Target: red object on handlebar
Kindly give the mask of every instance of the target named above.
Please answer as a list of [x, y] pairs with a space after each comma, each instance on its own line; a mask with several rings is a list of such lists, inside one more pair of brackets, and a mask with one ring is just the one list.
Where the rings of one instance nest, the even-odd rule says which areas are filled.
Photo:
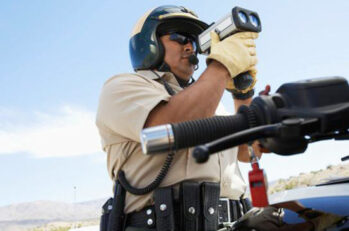
[[264, 173], [264, 170], [259, 168], [258, 162], [253, 162], [252, 165], [252, 169], [249, 173], [249, 180], [250, 190], [252, 201], [252, 205], [255, 207], [265, 207], [269, 205], [268, 197], [267, 192], [267, 182], [266, 177]]
[[267, 95], [271, 95], [269, 94], [271, 89], [270, 85], [266, 85], [264, 90], [259, 92], [258, 96], [259, 94], [259, 96], [264, 95], [269, 96]]

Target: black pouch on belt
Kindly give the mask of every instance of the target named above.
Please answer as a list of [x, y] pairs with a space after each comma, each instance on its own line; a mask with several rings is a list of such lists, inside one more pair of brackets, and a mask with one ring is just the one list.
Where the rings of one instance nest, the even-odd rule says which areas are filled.
[[104, 204], [102, 207], [102, 214], [100, 220], [100, 231], [107, 231], [108, 228], [109, 218], [112, 208], [113, 200], [113, 198], [109, 198]]
[[218, 205], [220, 193], [220, 185], [219, 183], [209, 182], [206, 182], [202, 183], [201, 191], [202, 197], [202, 214], [203, 212], [202, 221], [202, 226], [203, 224], [202, 230], [205, 231], [216, 231], [218, 228]]
[[179, 198], [180, 200], [180, 218], [181, 216], [180, 229], [182, 231], [198, 231], [199, 229], [199, 225], [200, 203], [200, 184], [197, 182], [186, 181], [181, 183], [180, 188]]
[[173, 202], [173, 196], [172, 187], [167, 187], [165, 188], [157, 188], [154, 192], [155, 209], [156, 215], [156, 227], [157, 231], [174, 231], [175, 229], [174, 209]]
[[112, 204], [112, 208], [109, 215], [107, 231], [122, 231], [124, 228], [125, 216], [124, 212], [125, 202], [126, 192], [125, 190], [117, 180], [115, 184], [115, 189], [114, 198]]

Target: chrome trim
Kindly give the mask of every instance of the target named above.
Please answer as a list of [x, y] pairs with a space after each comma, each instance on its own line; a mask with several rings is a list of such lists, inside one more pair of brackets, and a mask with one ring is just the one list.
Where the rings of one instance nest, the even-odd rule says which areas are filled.
[[174, 136], [172, 128], [173, 127], [169, 124], [165, 124], [167, 125], [162, 125], [143, 129], [140, 135], [140, 139], [143, 153], [147, 155], [149, 154], [153, 154], [167, 152], [171, 152], [174, 148]]
[[[227, 205], [228, 221], [226, 222], [231, 223], [232, 221], [231, 215], [230, 210], [231, 212], [230, 200], [229, 198], [219, 198], [219, 201], [225, 202]], [[218, 210], [219, 212], [219, 209]]]
[[211, 41], [210, 32], [213, 31], [217, 32], [221, 40], [237, 31], [237, 28], [234, 21], [232, 13], [230, 13], [212, 25], [198, 36], [198, 42], [199, 50], [202, 54], [207, 55], [208, 55], [208, 51], [211, 45]]

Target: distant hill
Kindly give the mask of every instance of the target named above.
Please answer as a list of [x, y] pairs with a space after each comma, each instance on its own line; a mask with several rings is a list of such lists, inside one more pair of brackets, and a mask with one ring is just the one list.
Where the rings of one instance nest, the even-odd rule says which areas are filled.
[[278, 192], [292, 189], [297, 188], [311, 186], [326, 182], [327, 181], [343, 177], [349, 177], [349, 163], [347, 164], [335, 165], [331, 165], [327, 166], [327, 168], [323, 170], [313, 171], [309, 173], [302, 173], [297, 176], [293, 176], [286, 179], [280, 179], [269, 184], [268, 193], [271, 194]]
[[62, 226], [66, 226], [73, 223], [74, 221], [89, 222], [98, 220], [101, 214], [101, 208], [107, 198], [103, 199], [73, 204], [69, 203], [49, 201], [39, 201], [9, 205], [9, 206], [0, 207], [0, 231], [17, 231], [27, 230], [30, 228], [38, 227], [53, 223], [61, 223]]

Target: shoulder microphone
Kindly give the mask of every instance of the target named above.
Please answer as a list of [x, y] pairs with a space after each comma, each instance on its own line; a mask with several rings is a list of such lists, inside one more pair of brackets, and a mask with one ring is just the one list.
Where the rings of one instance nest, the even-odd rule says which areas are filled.
[[194, 65], [197, 65], [199, 62], [199, 60], [195, 54], [191, 54], [193, 55], [190, 55], [188, 59], [190, 61], [188, 62]]

